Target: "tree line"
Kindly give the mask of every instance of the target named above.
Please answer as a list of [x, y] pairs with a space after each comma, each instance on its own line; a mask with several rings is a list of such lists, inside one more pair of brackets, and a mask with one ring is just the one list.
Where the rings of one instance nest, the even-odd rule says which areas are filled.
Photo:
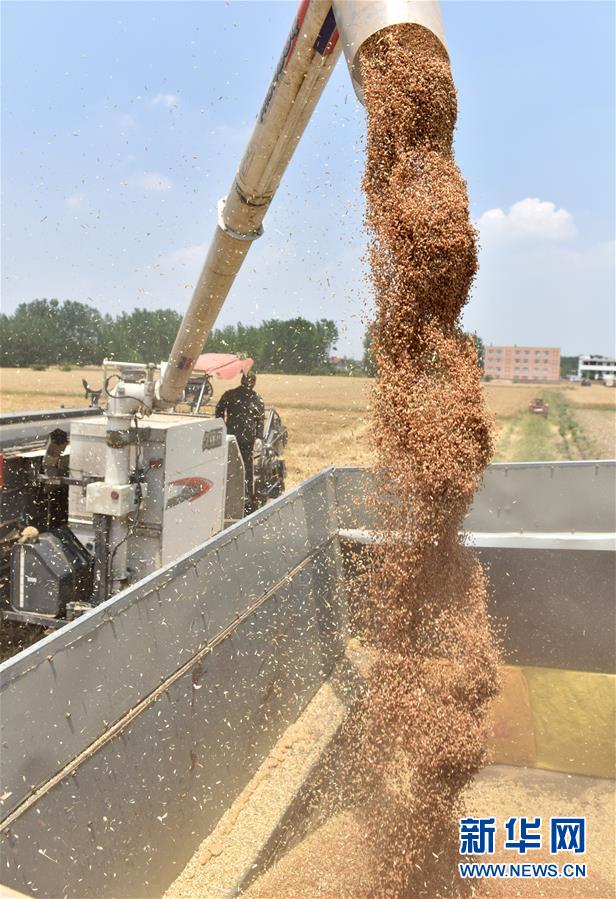
[[338, 338], [338, 330], [334, 321], [322, 319], [314, 323], [300, 317], [288, 320], [270, 319], [258, 325], [247, 326], [240, 324], [212, 331], [206, 345], [206, 352], [233, 352], [252, 357], [255, 361], [255, 369], [261, 372], [282, 372], [291, 374], [314, 373], [327, 370], [329, 357]]
[[560, 374], [561, 378], [565, 378], [571, 375], [578, 375], [579, 356], [560, 356]]
[[[138, 308], [114, 317], [83, 303], [68, 300], [62, 303], [55, 299], [37, 299], [19, 305], [12, 315], [0, 314], [0, 365], [10, 367], [40, 365], [77, 365], [100, 364], [105, 357], [128, 361], [158, 362], [168, 357], [181, 321], [181, 315], [172, 309], [150, 310]], [[254, 358], [257, 371], [274, 371], [292, 374], [327, 370], [329, 356], [338, 338], [338, 331], [334, 321], [323, 319], [313, 323], [301, 317], [284, 321], [269, 320], [257, 325], [246, 326], [238, 324], [213, 331], [205, 346], [205, 352], [230, 352]]]

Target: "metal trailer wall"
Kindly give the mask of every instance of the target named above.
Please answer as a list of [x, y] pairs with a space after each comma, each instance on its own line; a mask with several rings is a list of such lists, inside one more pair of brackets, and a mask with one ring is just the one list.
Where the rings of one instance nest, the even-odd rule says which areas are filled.
[[22, 891], [43, 896], [150, 896], [162, 893], [246, 783], [289, 723], [297, 718], [345, 649], [344, 603], [332, 473], [316, 477], [190, 553], [0, 666], [2, 757], [2, 881]]
[[604, 673], [616, 673], [615, 585], [616, 581], [616, 462], [584, 462], [499, 464], [491, 467], [466, 523], [481, 561], [487, 566], [490, 583], [490, 610], [503, 636], [506, 658], [511, 664]]
[[[501, 463], [489, 466], [466, 522], [468, 543], [474, 546], [489, 575], [489, 610], [503, 641], [506, 660], [511, 664], [610, 673], [616, 671], [614, 593], [616, 578], [616, 461], [585, 461], [542, 463]], [[336, 495], [347, 568], [352, 570], [357, 553], [372, 537], [365, 532], [375, 524], [367, 516], [363, 499], [371, 489], [369, 473], [358, 469], [337, 470]]]
[[[365, 504], [371, 477], [357, 468], [325, 471], [185, 556], [0, 666], [0, 701], [2, 705], [2, 880], [15, 888], [45, 896], [155, 896], [163, 892], [246, 783], [289, 722], [296, 719], [343, 652], [346, 633], [341, 544], [351, 560], [358, 545], [371, 539]], [[508, 619], [507, 648], [520, 663], [603, 671], [613, 652], [614, 494], [615, 462], [492, 466], [467, 522], [482, 556], [491, 566], [493, 608], [499, 621]]]

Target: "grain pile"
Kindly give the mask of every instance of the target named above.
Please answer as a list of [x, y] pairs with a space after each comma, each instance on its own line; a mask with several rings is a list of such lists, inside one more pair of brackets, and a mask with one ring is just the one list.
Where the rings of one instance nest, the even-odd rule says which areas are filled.
[[486, 760], [487, 706], [497, 690], [497, 655], [486, 614], [484, 573], [471, 551], [460, 544], [459, 531], [492, 451], [490, 422], [484, 406], [474, 344], [460, 329], [459, 319], [477, 268], [475, 231], [470, 223], [466, 187], [451, 154], [457, 100], [446, 51], [433, 35], [419, 26], [401, 25], [376, 33], [359, 51], [368, 122], [367, 161], [363, 184], [366, 196], [372, 284], [378, 314], [371, 333], [379, 372], [372, 402], [372, 435], [377, 457], [377, 491], [372, 500], [382, 540], [370, 557], [362, 592], [369, 597], [361, 619], [378, 651], [368, 677], [367, 699], [347, 725], [346, 743], [354, 748], [340, 793], [339, 812], [313, 836], [298, 873], [285, 864], [250, 895], [434, 897], [459, 894], [457, 828], [461, 793]]

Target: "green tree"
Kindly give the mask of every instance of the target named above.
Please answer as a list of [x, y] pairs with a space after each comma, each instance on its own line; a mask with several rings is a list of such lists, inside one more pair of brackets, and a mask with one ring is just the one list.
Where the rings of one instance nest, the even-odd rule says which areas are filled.
[[[67, 301], [62, 304], [56, 299], [38, 299], [20, 305], [13, 315], [1, 315], [0, 363], [6, 366], [71, 363], [75, 364], [98, 363], [106, 356], [126, 361], [157, 362], [167, 359], [181, 322], [181, 316], [172, 309], [150, 310], [138, 308], [114, 318], [80, 302]], [[324, 367], [338, 338], [336, 323], [325, 318], [314, 323], [300, 317], [289, 320], [271, 319], [260, 324], [247, 326], [240, 324], [213, 331], [205, 345], [208, 352], [230, 352], [254, 358], [257, 370], [291, 373], [309, 373]]]
[[257, 326], [240, 324], [212, 331], [205, 348], [207, 352], [230, 352], [253, 357], [257, 371], [278, 371], [286, 373], [309, 373], [323, 367], [327, 362], [333, 346], [338, 338], [338, 330], [334, 321], [323, 319], [314, 323], [300, 317], [289, 320], [270, 319]]
[[103, 334], [103, 320], [99, 312], [91, 307], [79, 302], [65, 301], [59, 310], [59, 321], [64, 338], [63, 344], [59, 351], [55, 360], [45, 360], [49, 362], [85, 364], [101, 362], [101, 342]]
[[62, 304], [56, 299], [43, 299], [20, 304], [12, 316], [2, 315], [0, 339], [0, 359], [4, 365], [60, 364], [65, 363], [83, 364], [100, 361], [100, 345], [103, 321], [97, 310], [80, 302], [67, 301]]
[[172, 309], [150, 310], [138, 308], [129, 313], [123, 313], [114, 320], [109, 320], [106, 324], [103, 342], [104, 354], [128, 362], [158, 362], [167, 360], [181, 322], [181, 315]]
[[483, 340], [479, 336], [476, 332], [472, 332], [469, 336], [473, 339], [477, 353], [478, 364], [483, 372], [484, 367], [485, 357], [485, 348]]
[[17, 366], [17, 353], [14, 336], [14, 321], [13, 317], [0, 312], [0, 366], [9, 367]]
[[372, 327], [370, 324], [364, 333], [363, 344], [363, 367], [366, 374], [371, 377], [375, 377], [377, 373], [377, 365], [375, 356], [372, 347]]
[[57, 299], [37, 299], [31, 302], [20, 304], [10, 319], [10, 324], [2, 329], [1, 342], [1, 353], [7, 364], [17, 365], [46, 364], [57, 359], [63, 351], [65, 339], [61, 319], [60, 304]]
[[561, 356], [560, 361], [560, 374], [561, 378], [565, 378], [571, 375], [577, 375], [578, 372], [579, 356]]

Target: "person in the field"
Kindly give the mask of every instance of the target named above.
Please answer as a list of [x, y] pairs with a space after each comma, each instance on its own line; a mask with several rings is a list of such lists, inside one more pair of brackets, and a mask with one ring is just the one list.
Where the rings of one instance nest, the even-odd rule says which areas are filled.
[[255, 441], [263, 438], [263, 430], [265, 414], [264, 400], [255, 392], [256, 376], [252, 370], [242, 376], [241, 385], [225, 392], [217, 403], [215, 412], [216, 416], [225, 420], [228, 434], [235, 435], [244, 464], [245, 474], [245, 514], [253, 511], [254, 500], [253, 473], [253, 452]]

